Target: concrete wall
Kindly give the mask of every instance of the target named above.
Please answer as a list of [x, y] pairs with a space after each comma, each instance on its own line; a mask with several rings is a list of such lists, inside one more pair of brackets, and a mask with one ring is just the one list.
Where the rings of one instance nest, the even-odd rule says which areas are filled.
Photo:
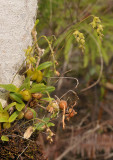
[[[37, 0], [0, 0], [0, 84], [4, 84], [9, 83], [11, 82], [14, 75], [17, 71], [22, 63], [25, 57], [24, 56], [24, 49], [26, 49], [28, 45], [30, 45], [32, 42], [31, 31], [33, 27], [36, 15], [37, 4]], [[5, 91], [0, 90], [0, 100], [2, 103], [6, 102], [2, 99], [6, 98], [4, 93], [1, 93]], [[18, 84], [21, 83], [21, 78], [17, 76], [14, 82]]]

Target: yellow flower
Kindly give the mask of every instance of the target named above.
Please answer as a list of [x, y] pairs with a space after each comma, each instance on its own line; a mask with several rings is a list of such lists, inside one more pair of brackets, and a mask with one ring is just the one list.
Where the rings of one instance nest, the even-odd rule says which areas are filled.
[[101, 19], [100, 21], [99, 17], [94, 17], [93, 20], [94, 21], [89, 24], [92, 26], [95, 30], [96, 28], [97, 35], [98, 35], [101, 40], [103, 36], [102, 32], [103, 30], [103, 27], [101, 23]]
[[83, 50], [81, 51], [84, 52], [85, 48], [85, 38], [83, 34], [84, 33], [82, 33], [77, 30], [73, 33], [73, 34], [75, 38], [79, 45], [79, 48]]

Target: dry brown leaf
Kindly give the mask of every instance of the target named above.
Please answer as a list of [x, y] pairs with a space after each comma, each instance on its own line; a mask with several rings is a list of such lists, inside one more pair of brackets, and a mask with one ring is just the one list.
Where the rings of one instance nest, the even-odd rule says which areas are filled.
[[25, 139], [29, 139], [34, 131], [34, 127], [33, 126], [29, 126], [26, 131], [25, 130], [24, 137]]

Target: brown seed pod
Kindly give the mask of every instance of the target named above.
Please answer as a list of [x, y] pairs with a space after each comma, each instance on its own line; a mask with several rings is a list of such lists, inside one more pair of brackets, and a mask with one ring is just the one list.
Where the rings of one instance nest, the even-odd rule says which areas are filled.
[[24, 115], [25, 119], [29, 120], [33, 118], [33, 113], [30, 109], [26, 111]]
[[76, 114], [78, 113], [76, 112], [75, 111], [73, 108], [70, 108], [69, 111], [69, 117], [71, 118], [72, 117]]
[[58, 76], [60, 76], [60, 73], [57, 71], [55, 71], [55, 75]]
[[48, 105], [46, 109], [47, 109], [48, 112], [53, 113], [54, 109], [53, 109], [52, 105]]
[[35, 98], [34, 100], [30, 102], [30, 107], [36, 107], [37, 103], [37, 100]]
[[36, 93], [32, 94], [32, 97], [38, 99], [38, 100], [42, 98], [42, 94], [40, 93]]
[[63, 111], [64, 108], [67, 109], [67, 102], [65, 100], [61, 100], [59, 104], [60, 109], [62, 109]]

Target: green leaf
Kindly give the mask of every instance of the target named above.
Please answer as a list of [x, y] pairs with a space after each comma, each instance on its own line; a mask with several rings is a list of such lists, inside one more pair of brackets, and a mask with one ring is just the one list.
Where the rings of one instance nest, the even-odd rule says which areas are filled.
[[18, 89], [15, 85], [11, 84], [0, 84], [0, 88], [3, 88], [8, 91], [13, 92], [17, 92]]
[[20, 111], [25, 107], [25, 104], [24, 103], [18, 104], [20, 103], [16, 103], [16, 108], [19, 112]]
[[10, 108], [16, 105], [16, 102], [14, 102], [10, 104], [6, 107], [5, 107], [4, 111], [6, 111]]
[[9, 138], [7, 136], [3, 135], [1, 137], [2, 142], [3, 141], [9, 141]]
[[85, 69], [88, 65], [89, 61], [89, 56], [90, 58], [89, 53], [89, 47], [90, 46], [86, 45], [84, 57], [84, 64], [83, 65]]
[[55, 124], [51, 122], [47, 123], [47, 125], [48, 127], [55, 126]]
[[51, 119], [56, 117], [58, 113], [57, 112], [51, 115]]
[[39, 123], [35, 124], [35, 129], [40, 130], [38, 131], [43, 130], [45, 129], [45, 123], [41, 122], [43, 123]]
[[52, 76], [53, 72], [54, 71], [50, 70], [50, 67], [49, 67], [45, 69], [43, 73], [44, 77], [47, 77], [48, 78]]
[[109, 58], [108, 53], [104, 50], [106, 49], [101, 48], [102, 52], [103, 58], [106, 64], [108, 64], [109, 60]]
[[8, 122], [8, 118], [3, 116], [4, 117], [0, 117], [0, 122]]
[[19, 87], [19, 91], [23, 90], [24, 89], [30, 89], [30, 78], [28, 76], [24, 81], [20, 88]]
[[46, 86], [42, 83], [34, 85], [33, 86], [30, 91], [32, 93], [40, 92], [44, 93], [49, 92], [53, 92], [55, 89], [55, 87], [51, 86]]
[[72, 37], [68, 38], [68, 41], [67, 39], [65, 43], [64, 56], [66, 61], [68, 62], [69, 60], [69, 55], [70, 49], [71, 51], [73, 37], [71, 36]]
[[11, 123], [11, 122], [15, 121], [15, 120], [19, 114], [19, 111], [15, 111], [9, 118], [9, 122]]
[[45, 117], [44, 119], [43, 117], [43, 121], [48, 122], [50, 121], [50, 118], [49, 117]]
[[9, 95], [12, 100], [18, 102], [19, 103], [23, 103], [22, 99], [22, 95], [18, 93], [10, 93]]
[[39, 65], [37, 69], [38, 70], [42, 70], [47, 68], [53, 65], [54, 64], [50, 61], [46, 61], [48, 62], [45, 62]]
[[3, 110], [3, 108], [1, 102], [0, 103], [0, 112], [4, 111]]
[[102, 87], [100, 89], [101, 92], [100, 99], [103, 100], [105, 93], [105, 89], [106, 88]]
[[45, 90], [46, 88], [46, 86], [42, 83], [34, 85], [33, 86], [30, 91], [32, 93], [41, 92]]
[[26, 77], [24, 81], [24, 84], [29, 83], [30, 85], [30, 78], [28, 77]]
[[[50, 120], [50, 118], [48, 117], [46, 117], [41, 120], [45, 121], [40, 123], [35, 124], [35, 126], [37, 130], [41, 130], [45, 129], [45, 125], [47, 125]], [[44, 122], [45, 122], [45, 123], [44, 124]]]
[[55, 89], [55, 87], [51, 86], [46, 86], [45, 90], [41, 93], [49, 92], [53, 92]]
[[39, 20], [38, 18], [35, 22], [35, 26], [37, 26], [39, 22]]
[[36, 84], [37, 86], [37, 82], [33, 82], [32, 85], [32, 89]]
[[43, 100], [49, 101], [53, 101], [55, 99], [53, 98], [40, 98]]

